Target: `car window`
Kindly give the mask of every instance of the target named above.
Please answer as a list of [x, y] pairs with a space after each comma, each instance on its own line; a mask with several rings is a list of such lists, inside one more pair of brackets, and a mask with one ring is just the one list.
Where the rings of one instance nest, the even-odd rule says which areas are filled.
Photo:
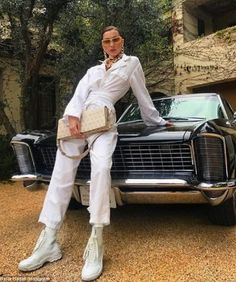
[[[155, 106], [160, 113], [161, 116], [165, 118], [179, 118], [179, 119], [197, 118], [212, 119], [219, 118], [224, 116], [222, 110], [218, 96], [212, 95], [208, 96], [196, 96], [169, 98], [165, 98], [161, 99], [153, 100]], [[141, 120], [141, 117], [138, 105], [132, 105], [126, 113], [121, 119], [120, 122], [124, 122], [131, 121]]]
[[120, 122], [134, 121], [141, 120], [141, 116], [139, 108], [137, 104], [134, 104], [130, 106], [128, 110], [123, 117], [122, 116]]

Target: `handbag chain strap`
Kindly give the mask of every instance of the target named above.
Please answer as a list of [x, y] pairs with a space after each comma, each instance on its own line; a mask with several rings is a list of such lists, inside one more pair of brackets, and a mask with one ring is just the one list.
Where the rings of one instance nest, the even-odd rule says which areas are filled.
[[95, 135], [94, 139], [92, 141], [86, 150], [82, 153], [78, 155], [68, 155], [63, 148], [62, 143], [66, 141], [61, 140], [57, 140], [57, 144], [59, 151], [60, 149], [61, 154], [71, 159], [76, 160], [80, 160], [84, 158], [89, 152], [92, 147], [92, 146], [97, 139], [97, 138], [101, 136], [104, 132], [102, 132], [100, 133]]

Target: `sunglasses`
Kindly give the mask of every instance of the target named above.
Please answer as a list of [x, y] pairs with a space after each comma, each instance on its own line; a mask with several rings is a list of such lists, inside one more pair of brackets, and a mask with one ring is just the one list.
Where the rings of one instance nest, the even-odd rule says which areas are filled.
[[120, 43], [122, 38], [120, 37], [122, 36], [117, 36], [119, 37], [115, 37], [110, 39], [103, 39], [102, 41], [103, 45], [108, 46], [112, 44], [116, 44]]

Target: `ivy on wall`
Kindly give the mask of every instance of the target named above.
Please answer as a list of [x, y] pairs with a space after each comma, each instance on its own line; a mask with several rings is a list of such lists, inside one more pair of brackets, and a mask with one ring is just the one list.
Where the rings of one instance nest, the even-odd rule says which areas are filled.
[[232, 27], [208, 36], [204, 37], [188, 42], [182, 44], [178, 43], [175, 49], [175, 68], [176, 86], [177, 92], [185, 91], [186, 85], [191, 87], [192, 86], [199, 85], [205, 83], [209, 83], [236, 78], [236, 28]]

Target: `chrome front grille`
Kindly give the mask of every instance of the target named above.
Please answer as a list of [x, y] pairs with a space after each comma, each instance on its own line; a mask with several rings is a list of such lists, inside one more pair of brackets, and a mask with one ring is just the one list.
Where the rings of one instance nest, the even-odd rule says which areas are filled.
[[[160, 172], [167, 171], [173, 172], [178, 171], [193, 171], [193, 165], [192, 160], [191, 149], [189, 145], [185, 144], [159, 144], [159, 145], [152, 143], [135, 143], [131, 144], [121, 144], [117, 145], [116, 149], [113, 155], [113, 161], [112, 172], [126, 172], [130, 171], [134, 172], [151, 171], [151, 172], [156, 171]], [[51, 171], [53, 167], [55, 161], [56, 147], [42, 147], [41, 150], [42, 158], [47, 169]], [[80, 166], [80, 171], [86, 172], [90, 172], [90, 160], [88, 156], [82, 160]]]
[[114, 161], [112, 169], [118, 171], [125, 170], [144, 171], [142, 170], [155, 171], [170, 171], [193, 170], [190, 146], [183, 144], [159, 144], [159, 145], [152, 143], [132, 143], [134, 144], [123, 145], [119, 145], [116, 150], [113, 157]]
[[52, 171], [54, 166], [56, 156], [56, 152], [57, 148], [55, 147], [41, 147], [40, 149], [42, 157], [42, 158], [44, 165], [47, 169], [47, 170]]

